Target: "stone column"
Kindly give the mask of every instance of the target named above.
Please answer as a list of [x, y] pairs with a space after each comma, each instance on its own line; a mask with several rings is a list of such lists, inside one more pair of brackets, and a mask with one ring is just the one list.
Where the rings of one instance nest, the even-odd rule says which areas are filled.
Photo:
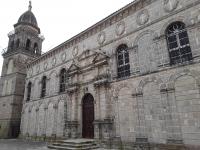
[[147, 143], [148, 141], [147, 131], [145, 130], [147, 130], [146, 127], [145, 115], [144, 108], [143, 97], [143, 93], [140, 92], [138, 93], [133, 94], [133, 97], [136, 97], [137, 105], [137, 110], [138, 118], [136, 130], [137, 130], [136, 133], [136, 142], [141, 143]]
[[24, 135], [24, 119], [26, 110], [25, 112], [24, 108], [22, 108], [21, 119], [20, 132], [20, 136], [19, 137], [25, 136]]
[[69, 132], [67, 128], [67, 121], [69, 121], [68, 118], [67, 114], [68, 116], [68, 108], [70, 108], [69, 106], [67, 109], [68, 104], [67, 106], [67, 102], [64, 101], [64, 134], [63, 132], [64, 137], [67, 137], [68, 139], [68, 134]]
[[71, 106], [70, 111], [71, 109], [70, 113], [73, 113], [69, 116], [72, 117], [68, 120], [71, 120], [67, 122], [67, 128], [71, 129], [70, 130], [68, 134], [70, 135], [68, 136], [72, 138], [76, 138], [80, 137], [80, 135], [78, 131], [79, 124], [77, 118], [78, 120], [78, 101], [77, 103], [78, 97], [76, 95], [78, 91], [78, 90], [77, 86], [75, 86], [70, 88], [69, 87], [68, 92], [67, 90], [69, 97], [70, 95]]
[[28, 120], [27, 127], [26, 136], [30, 137], [29, 136], [30, 129], [30, 125], [31, 113], [31, 109], [29, 107], [28, 114]]
[[175, 89], [173, 88], [169, 88], [167, 89], [168, 95], [168, 111], [170, 114], [168, 119], [167, 117], [168, 121], [168, 128], [170, 128], [169, 133], [167, 137], [167, 142], [173, 144], [181, 144], [183, 143], [182, 136], [181, 125], [180, 121], [180, 117], [178, 113], [176, 101], [175, 96]]
[[54, 123], [53, 127], [52, 138], [56, 139], [56, 134], [57, 126], [57, 122], [58, 118], [57, 120], [58, 116], [58, 104], [54, 104], [53, 106], [54, 110]]
[[117, 138], [120, 137], [120, 128], [119, 121], [120, 123], [119, 118], [119, 104], [118, 97], [114, 97], [115, 105], [115, 125], [116, 135], [115, 135]]
[[47, 121], [47, 114], [48, 106], [44, 106], [44, 118], [43, 122], [44, 120], [43, 127], [42, 136], [44, 139], [45, 141], [46, 135]]
[[36, 108], [35, 112], [36, 110], [36, 118], [35, 131], [34, 136], [35, 134], [35, 138], [37, 138], [37, 134], [38, 126], [38, 118], [39, 112], [39, 108]]
[[97, 139], [101, 139], [102, 137], [101, 122], [101, 117], [100, 102], [100, 97], [99, 99], [100, 92], [99, 94], [100, 90], [100, 87], [99, 86], [95, 86], [94, 84], [95, 94], [95, 98], [94, 96], [95, 101], [94, 108], [95, 120], [93, 124], [94, 124], [94, 138]]
[[168, 94], [167, 95], [167, 90], [165, 87], [160, 89], [161, 101], [163, 111], [164, 121], [163, 128], [164, 126], [164, 131], [162, 133], [164, 136], [166, 140], [168, 136], [168, 133], [169, 135], [171, 129], [168, 125], [170, 121], [171, 115], [170, 111], [169, 111], [168, 107], [169, 103], [168, 105], [168, 98], [167, 100]]

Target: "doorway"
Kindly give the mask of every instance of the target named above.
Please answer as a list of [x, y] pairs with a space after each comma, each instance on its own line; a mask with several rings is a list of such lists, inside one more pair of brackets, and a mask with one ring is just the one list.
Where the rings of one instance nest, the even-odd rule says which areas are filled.
[[85, 138], [94, 138], [94, 124], [93, 126], [94, 118], [94, 99], [92, 95], [91, 94], [87, 94], [83, 97], [82, 104], [82, 137]]

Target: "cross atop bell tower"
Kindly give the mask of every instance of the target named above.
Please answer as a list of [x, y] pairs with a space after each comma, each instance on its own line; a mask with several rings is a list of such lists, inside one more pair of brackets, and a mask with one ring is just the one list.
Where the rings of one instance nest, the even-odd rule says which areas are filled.
[[31, 1], [29, 1], [29, 5], [28, 9], [30, 12], [32, 8], [32, 4]]

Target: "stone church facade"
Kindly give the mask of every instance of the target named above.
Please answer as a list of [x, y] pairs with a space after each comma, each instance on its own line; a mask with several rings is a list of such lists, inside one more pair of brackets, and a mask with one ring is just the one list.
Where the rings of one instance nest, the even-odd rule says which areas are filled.
[[[200, 142], [200, 48], [200, 0], [136, 0], [77, 35], [44, 54], [38, 57], [31, 55], [34, 60], [27, 65], [22, 112], [21, 115], [21, 130], [20, 137], [43, 140], [74, 138], [93, 138], [99, 140], [107, 146], [120, 146], [117, 148], [133, 149], [135, 143], [139, 143], [155, 145], [177, 145], [191, 147], [198, 147]], [[39, 47], [37, 52], [40, 53]]]

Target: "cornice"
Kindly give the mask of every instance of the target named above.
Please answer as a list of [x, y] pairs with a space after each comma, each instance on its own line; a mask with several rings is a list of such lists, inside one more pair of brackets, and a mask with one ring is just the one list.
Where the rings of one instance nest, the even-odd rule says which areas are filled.
[[43, 60], [52, 56], [53, 55], [76, 45], [82, 41], [92, 36], [110, 26], [111, 26], [117, 22], [133, 14], [142, 8], [148, 5], [149, 5], [155, 1], [158, 1], [156, 0], [134, 0], [134, 1], [130, 3], [124, 7], [115, 12], [102, 20], [98, 22], [92, 26], [68, 40], [54, 48], [49, 51], [45, 53], [39, 58], [27, 65], [28, 68], [33, 65], [34, 65]]
[[[46, 53], [45, 53], [40, 57], [36, 59], [32, 62], [27, 65], [28, 68], [39, 63], [44, 60], [51, 57], [52, 56], [76, 45], [82, 41], [92, 36], [110, 26], [133, 14], [144, 7], [148, 6], [149, 5], [158, 0], [135, 0], [129, 4], [102, 20], [92, 26], [80, 33], [63, 43], [54, 48]], [[196, 2], [192, 3], [180, 9], [176, 10], [161, 17], [138, 28], [117, 38], [111, 40], [100, 46], [104, 46], [108, 45], [113, 42], [123, 38], [138, 31], [143, 29], [156, 23], [174, 15], [179, 13], [183, 11], [199, 4], [200, 4], [200, 0]]]

